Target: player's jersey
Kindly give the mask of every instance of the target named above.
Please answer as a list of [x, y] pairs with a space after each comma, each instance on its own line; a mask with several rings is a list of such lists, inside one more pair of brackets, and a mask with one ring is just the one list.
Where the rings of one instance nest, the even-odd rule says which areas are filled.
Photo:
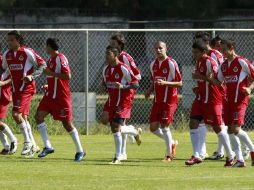
[[254, 67], [249, 60], [246, 59], [240, 56], [236, 56], [236, 57], [231, 63], [227, 60], [222, 64], [219, 70], [218, 75], [218, 80], [222, 82], [224, 81], [226, 85], [227, 89], [227, 98], [229, 102], [236, 103], [248, 103], [248, 98], [243, 91], [243, 87], [248, 87], [248, 81], [249, 77], [254, 77]]
[[[68, 80], [61, 79], [54, 77], [51, 76], [47, 76], [48, 88], [48, 90], [46, 94], [49, 98], [60, 100], [69, 100], [71, 96]], [[69, 65], [67, 58], [61, 53], [59, 53], [55, 56], [50, 58], [47, 62], [47, 68], [56, 73], [71, 73]]]
[[35, 85], [35, 81], [26, 84], [23, 79], [25, 77], [32, 74], [37, 66], [41, 65], [45, 62], [44, 61], [35, 51], [30, 48], [24, 47], [20, 47], [19, 51], [14, 52], [13, 50], [7, 50], [3, 55], [3, 69], [8, 69], [10, 73], [12, 81], [12, 88], [14, 93], [23, 92], [28, 92], [35, 93], [36, 90]]
[[[197, 82], [199, 95], [197, 98], [199, 100], [203, 103], [212, 104], [222, 104], [223, 96], [222, 97], [223, 92], [224, 92], [222, 88], [220, 88], [213, 84], [209, 82], [203, 80], [199, 80], [198, 78]], [[197, 62], [196, 67], [196, 71], [202, 75], [205, 76], [209, 75], [212, 71], [215, 77], [217, 77], [218, 71], [218, 66], [215, 60], [212, 58], [208, 56], [203, 56], [200, 61]]]
[[[161, 79], [165, 81], [181, 81], [181, 75], [177, 64], [175, 60], [169, 57], [168, 57], [163, 61], [161, 62], [157, 59], [151, 63], [150, 68], [151, 76], [153, 81], [156, 82], [156, 80]], [[178, 101], [178, 97], [177, 88], [166, 86], [158, 85], [154, 83], [154, 91], [155, 93], [154, 102], [163, 103], [161, 102], [168, 103], [177, 103]]]
[[124, 63], [125, 64], [129, 67], [130, 67], [135, 77], [139, 80], [141, 80], [141, 74], [139, 69], [136, 64], [134, 60], [127, 52], [123, 51], [122, 51], [119, 57], [120, 62]]
[[[0, 102], [7, 102], [5, 101], [9, 102], [11, 98], [11, 86], [12, 85], [8, 84], [2, 87], [0, 87]], [[0, 80], [3, 81], [4, 81], [10, 78], [9, 73], [3, 70], [2, 65], [2, 55], [0, 54]]]
[[115, 82], [119, 82], [123, 85], [133, 84], [138, 83], [138, 81], [131, 70], [128, 66], [121, 62], [117, 65], [118, 66], [113, 67], [109, 64], [104, 67], [103, 71], [103, 75], [104, 83], [105, 83], [108, 90], [109, 96], [109, 105], [110, 107], [121, 106], [131, 106], [132, 100], [132, 93], [131, 89], [119, 89], [115, 87]]
[[215, 60], [218, 64], [219, 67], [222, 63], [223, 63], [224, 59], [222, 54], [217, 50], [213, 49], [212, 49], [208, 51], [207, 54], [209, 56]]

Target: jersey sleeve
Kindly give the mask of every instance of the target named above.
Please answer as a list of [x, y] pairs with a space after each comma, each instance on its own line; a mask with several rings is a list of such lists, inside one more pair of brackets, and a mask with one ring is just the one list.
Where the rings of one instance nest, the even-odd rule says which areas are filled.
[[66, 57], [64, 56], [62, 56], [60, 60], [61, 60], [61, 73], [70, 73], [71, 72], [70, 69], [68, 61]]
[[28, 59], [35, 67], [40, 66], [44, 64], [45, 65], [46, 63], [45, 62], [34, 50], [30, 49], [25, 49], [26, 53], [28, 57]]
[[123, 61], [126, 65], [130, 67], [133, 72], [133, 73], [138, 80], [141, 80], [141, 74], [139, 69], [136, 64], [134, 60], [131, 56], [127, 54], [128, 55], [123, 55]]
[[7, 65], [6, 57], [7, 51], [3, 54], [3, 55], [1, 59], [1, 68], [4, 70], [6, 70], [8, 66]]
[[239, 63], [241, 64], [243, 72], [247, 73], [247, 75], [253, 78], [254, 78], [254, 66], [247, 60], [243, 59], [239, 59]]
[[131, 69], [127, 67], [122, 66], [121, 68], [122, 70], [123, 75], [123, 79], [125, 79], [128, 84], [134, 84], [138, 83], [138, 81], [136, 77], [134, 75]]
[[154, 80], [153, 71], [153, 67], [155, 63], [155, 61], [153, 61], [150, 65], [150, 70], [149, 68], [150, 72], [150, 80], [153, 81]]
[[179, 70], [178, 66], [175, 60], [170, 60], [169, 63], [170, 73], [170, 77], [169, 75], [168, 81], [176, 81], [178, 82], [182, 80], [181, 74]]
[[225, 81], [224, 80], [224, 74], [223, 76], [222, 70], [223, 64], [221, 64], [218, 69], [217, 79], [221, 82]]

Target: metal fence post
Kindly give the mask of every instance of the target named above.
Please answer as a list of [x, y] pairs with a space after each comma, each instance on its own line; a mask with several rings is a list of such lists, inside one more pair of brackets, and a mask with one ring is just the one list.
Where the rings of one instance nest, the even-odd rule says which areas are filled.
[[88, 47], [89, 49], [89, 33], [87, 29], [86, 32], [86, 55], [85, 72], [85, 112], [86, 128], [86, 135], [89, 135], [89, 123], [88, 119], [89, 121], [88, 105], [88, 101], [89, 85], [89, 80], [88, 82], [89, 78], [89, 51]]

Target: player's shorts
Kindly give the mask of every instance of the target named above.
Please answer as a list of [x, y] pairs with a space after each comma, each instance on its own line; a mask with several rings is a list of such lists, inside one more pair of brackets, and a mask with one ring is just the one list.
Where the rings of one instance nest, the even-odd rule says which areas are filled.
[[234, 125], [240, 125], [240, 126], [244, 125], [245, 111], [246, 113], [247, 105], [249, 104], [245, 103], [231, 103], [227, 102], [225, 105], [224, 112], [225, 110], [224, 119], [225, 123], [227, 126]]
[[111, 122], [115, 119], [117, 118], [124, 119], [129, 119], [131, 115], [131, 106], [119, 106], [112, 108], [112, 107], [110, 108], [109, 113], [109, 122]]
[[0, 119], [5, 119], [7, 117], [8, 111], [8, 106], [10, 102], [11, 101], [3, 100], [0, 99], [1, 103], [0, 104]]
[[176, 103], [158, 103], [154, 102], [151, 110], [150, 117], [150, 123], [159, 122], [161, 124], [169, 125], [173, 123], [174, 114], [177, 108], [178, 104]]
[[30, 93], [32, 92], [21, 92], [15, 93], [15, 91], [12, 95], [13, 101], [13, 109], [11, 109], [15, 112], [21, 113], [25, 115], [29, 115], [30, 111], [30, 107], [34, 93], [35, 92]]
[[222, 117], [222, 105], [210, 104], [201, 103], [201, 102], [196, 99], [195, 99], [192, 105], [190, 116], [190, 119], [195, 119], [200, 121], [204, 120], [204, 123], [213, 126], [218, 126], [222, 125], [223, 122]]
[[37, 113], [39, 111], [46, 112], [50, 113], [53, 117], [54, 120], [65, 121], [71, 121], [72, 119], [72, 108], [71, 101], [60, 99], [58, 100], [50, 98], [44, 95], [37, 109]]
[[103, 108], [103, 112], [109, 112], [110, 110], [109, 99], [107, 99], [106, 103], [105, 103]]

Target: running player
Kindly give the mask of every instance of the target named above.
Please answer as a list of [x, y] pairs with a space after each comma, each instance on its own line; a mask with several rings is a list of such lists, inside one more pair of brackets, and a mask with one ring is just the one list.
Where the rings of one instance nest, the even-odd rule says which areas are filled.
[[153, 91], [155, 95], [154, 98], [150, 116], [150, 131], [165, 141], [166, 147], [166, 152], [165, 157], [162, 161], [168, 162], [172, 161], [175, 155], [176, 145], [173, 141], [171, 133], [169, 127], [173, 122], [173, 117], [178, 105], [178, 99], [177, 88], [182, 86], [182, 81], [178, 66], [175, 60], [167, 55], [167, 46], [165, 42], [159, 41], [155, 43], [154, 49], [155, 47], [156, 59], [150, 64], [151, 82], [150, 88], [145, 92], [145, 98], [148, 99]]
[[48, 137], [47, 130], [47, 126], [44, 120], [47, 115], [51, 114], [55, 120], [61, 121], [63, 126], [70, 135], [76, 147], [76, 152], [74, 161], [80, 162], [86, 154], [82, 147], [77, 130], [73, 124], [72, 119], [72, 113], [71, 94], [68, 82], [71, 78], [71, 73], [68, 61], [66, 57], [62, 53], [58, 51], [59, 47], [57, 39], [48, 38], [46, 42], [46, 50], [48, 55], [50, 55], [50, 58], [47, 63], [47, 66], [44, 72], [47, 76], [47, 84], [43, 88], [46, 92], [41, 101], [38, 107], [37, 112], [35, 117], [38, 127], [40, 133], [44, 144], [44, 148], [42, 152], [37, 156], [41, 158], [46, 156], [54, 152], [54, 149], [51, 144]]

